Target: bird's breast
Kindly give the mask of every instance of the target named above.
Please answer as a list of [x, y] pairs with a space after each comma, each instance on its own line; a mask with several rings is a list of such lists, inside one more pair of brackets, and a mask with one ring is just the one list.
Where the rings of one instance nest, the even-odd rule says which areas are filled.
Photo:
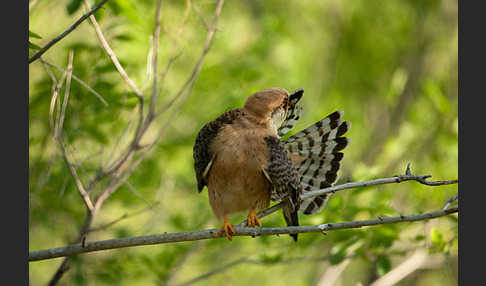
[[267, 135], [260, 130], [237, 128], [230, 126], [226, 126], [218, 135], [212, 143], [210, 147], [216, 156], [210, 173], [208, 179], [208, 188], [210, 195], [210, 201], [214, 211], [224, 213], [229, 213], [247, 210], [251, 208], [261, 209], [265, 207], [269, 204], [271, 184], [265, 179], [261, 167], [267, 165], [268, 157], [268, 150], [263, 138]]

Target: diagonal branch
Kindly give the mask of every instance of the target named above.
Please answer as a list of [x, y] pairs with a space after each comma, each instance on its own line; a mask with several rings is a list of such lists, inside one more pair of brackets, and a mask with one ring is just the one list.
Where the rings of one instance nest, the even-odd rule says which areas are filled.
[[[109, 56], [120, 74], [137, 96], [139, 101], [138, 108], [138, 117], [136, 129], [134, 135], [126, 149], [119, 157], [114, 160], [112, 164], [105, 169], [101, 168], [95, 178], [90, 181], [85, 189], [87, 194], [103, 179], [108, 177], [108, 181], [102, 190], [99, 196], [94, 199], [94, 207], [88, 213], [83, 226], [80, 231], [79, 236], [75, 243], [79, 243], [82, 247], [86, 247], [86, 238], [94, 218], [107, 198], [117, 190], [127, 179], [146, 155], [151, 148], [148, 148], [140, 146], [140, 140], [152, 122], [154, 117], [149, 110], [148, 115], [144, 118], [144, 99], [143, 95], [132, 82], [117, 60], [116, 56], [109, 46], [105, 39], [99, 26], [94, 17], [90, 17], [100, 42], [102, 46]], [[209, 49], [215, 30], [207, 32], [209, 33], [202, 56], [190, 77], [191, 78], [189, 91], [185, 91], [185, 99], [188, 95], [202, 66], [202, 62]], [[68, 269], [71, 256], [67, 255], [50, 281], [48, 285], [55, 285], [61, 278]], [[161, 16], [160, 11], [162, 2], [160, 0], [157, 6], [155, 33], [159, 30]], [[221, 11], [223, 0], [219, 0], [216, 8], [214, 24]], [[155, 94], [151, 99], [149, 104], [155, 105]], [[172, 62], [171, 59], [163, 76], [165, 75]], [[85, 7], [89, 10], [89, 4], [84, 0]], [[182, 95], [187, 87], [185, 84], [182, 89]], [[153, 147], [159, 136], [153, 143], [147, 146]], [[155, 73], [153, 77], [158, 77]], [[157, 38], [155, 34], [153, 38]]]
[[451, 204], [458, 200], [458, 194], [455, 195], [455, 196], [451, 198], [447, 201], [446, 202], [442, 208], [443, 210], [448, 208]]
[[[29, 253], [29, 261], [35, 261], [55, 258], [65, 256], [70, 256], [83, 253], [112, 249], [145, 245], [149, 245], [199, 240], [210, 239], [214, 239], [217, 229], [163, 234], [114, 239], [86, 243], [84, 247], [79, 243], [57, 248], [35, 251]], [[376, 219], [324, 224], [308, 226], [276, 227], [272, 228], [258, 228], [236, 227], [234, 236], [254, 236], [275, 235], [305, 233], [323, 233], [334, 230], [358, 228], [369, 226], [426, 220], [444, 216], [458, 212], [458, 207], [454, 207], [449, 209], [433, 211], [428, 213], [385, 218], [381, 217]]]
[[[89, 91], [95, 95], [105, 106], [108, 106], [108, 104], [104, 98], [97, 92], [86, 83], [73, 74], [72, 73], [72, 78], [84, 87]], [[66, 72], [67, 71], [47, 61], [45, 61], [41, 56], [40, 60], [44, 67], [47, 65], [51, 66], [58, 70], [62, 72]]]
[[136, 212], [130, 214], [126, 213], [120, 217], [110, 222], [100, 226], [91, 228], [87, 231], [90, 232], [94, 232], [104, 230], [121, 221], [138, 215], [143, 213], [149, 210], [153, 210], [153, 209], [156, 205], [160, 204], [160, 202], [156, 202], [147, 207]]
[[68, 158], [64, 144], [62, 141], [62, 130], [66, 111], [69, 98], [71, 78], [72, 74], [73, 53], [72, 49], [69, 54], [69, 61], [67, 69], [67, 73], [65, 93], [63, 100], [62, 110], [60, 116], [58, 123], [54, 132], [54, 137], [58, 144], [61, 150], [63, 159], [68, 167], [74, 180], [78, 190], [86, 206], [91, 213], [94, 207], [79, 177], [76, 169], [73, 164]]
[[164, 112], [170, 108], [175, 102], [179, 98], [186, 93], [186, 98], [190, 93], [194, 83], [202, 67], [205, 58], [211, 47], [213, 41], [213, 37], [216, 31], [217, 24], [219, 16], [221, 12], [223, 4], [224, 4], [224, 0], [219, 0], [216, 6], [215, 13], [213, 18], [213, 22], [211, 26], [208, 30], [207, 37], [206, 35], [205, 45], [203, 49], [202, 53], [196, 65], [191, 73], [189, 77], [178, 92], [171, 101], [158, 112], [158, 115]]
[[93, 14], [103, 6], [107, 0], [102, 0], [100, 3], [76, 21], [72, 26], [52, 40], [42, 48], [28, 60], [29, 64], [40, 58], [45, 52], [55, 44], [66, 36], [73, 31], [76, 27]]
[[[117, 56], [111, 48], [106, 40], [96, 19], [92, 14], [89, 17], [92, 23], [100, 43], [105, 51], [112, 61], [118, 71], [124, 80], [127, 84], [137, 96], [139, 99], [143, 100], [143, 95], [130, 78], [125, 71], [118, 60]], [[87, 0], [83, 0], [85, 8], [89, 10], [90, 8], [89, 4], [88, 4]]]
[[149, 107], [149, 114], [148, 119], [151, 118], [154, 113], [154, 108], [157, 95], [158, 80], [157, 69], [158, 46], [160, 34], [160, 27], [162, 12], [161, 14], [162, 0], [157, 1], [156, 16], [156, 21], [154, 31], [153, 41], [153, 45], [152, 69], [153, 79], [152, 94]]

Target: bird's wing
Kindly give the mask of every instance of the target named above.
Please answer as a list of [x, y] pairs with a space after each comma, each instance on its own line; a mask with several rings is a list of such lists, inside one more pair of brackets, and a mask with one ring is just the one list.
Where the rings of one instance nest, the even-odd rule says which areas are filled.
[[224, 113], [214, 120], [206, 124], [199, 132], [196, 138], [193, 148], [194, 167], [198, 186], [198, 192], [201, 192], [207, 184], [207, 179], [215, 156], [210, 149], [210, 145], [213, 140], [225, 125], [230, 124], [236, 119], [243, 115], [243, 111], [240, 109], [232, 109]]
[[299, 119], [300, 117], [301, 111], [301, 107], [297, 104], [303, 95], [303, 89], [299, 89], [290, 94], [289, 97], [289, 104], [290, 106], [287, 112], [286, 117], [279, 128], [278, 129], [278, 138], [281, 138], [291, 130], [295, 125]]
[[[343, 157], [343, 153], [339, 152], [345, 148], [349, 143], [349, 139], [343, 136], [351, 127], [351, 123], [342, 121], [343, 111], [336, 111], [314, 124], [283, 141], [285, 148], [293, 159], [300, 176], [300, 183], [304, 193], [309, 191], [322, 189], [330, 186], [336, 182], [338, 178], [337, 173], [340, 167], [340, 162]], [[307, 199], [302, 201], [300, 210], [305, 214], [310, 214], [318, 212], [322, 210], [329, 196], [325, 194], [317, 197]]]
[[[297, 213], [300, 206], [300, 194], [301, 190], [299, 180], [299, 175], [287, 153], [282, 142], [276, 137], [271, 136], [264, 138], [269, 151], [269, 158], [268, 165], [263, 169], [265, 177], [270, 181], [272, 188], [271, 199], [275, 201], [284, 201], [283, 210], [284, 217], [288, 226], [297, 226], [299, 225]], [[297, 234], [290, 235], [297, 241]]]

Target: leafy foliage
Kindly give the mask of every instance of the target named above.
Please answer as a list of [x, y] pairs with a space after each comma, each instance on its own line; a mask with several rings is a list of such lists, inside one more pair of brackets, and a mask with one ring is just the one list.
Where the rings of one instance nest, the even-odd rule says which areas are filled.
[[[304, 88], [303, 116], [293, 132], [300, 130], [336, 110], [345, 110], [344, 118], [354, 124], [348, 136], [353, 141], [345, 150], [339, 183], [377, 178], [403, 173], [408, 162], [412, 162], [412, 173], [433, 175], [433, 179], [457, 178], [458, 151], [457, 74], [457, 1], [273, 1], [225, 1], [214, 40], [192, 92], [176, 116], [172, 109], [162, 115], [146, 138], [150, 137], [170, 119], [170, 124], [161, 140], [123, 185], [107, 201], [94, 221], [94, 226], [100, 226], [159, 202], [157, 206], [88, 236], [87, 241], [159, 233], [195, 230], [219, 226], [210, 209], [206, 191], [197, 194], [192, 163], [192, 143], [202, 125], [229, 109], [241, 106], [250, 93], [266, 87]], [[72, 262], [72, 266], [59, 285], [129, 285], [180, 284], [243, 257], [258, 258], [259, 263], [242, 263], [200, 281], [198, 285], [267, 285], [315, 285], [327, 267], [352, 259], [341, 278], [342, 285], [367, 284], [397, 266], [411, 250], [424, 246], [433, 254], [445, 255], [449, 261], [457, 260], [457, 218], [452, 216], [423, 222], [378, 226], [360, 229], [333, 231], [326, 234], [302, 234], [296, 244], [288, 236], [262, 237], [237, 237], [230, 243], [222, 239], [123, 249], [77, 256]], [[108, 106], [80, 82], [73, 80], [63, 129], [69, 152], [84, 182], [89, 182], [101, 167], [110, 165], [114, 156], [124, 151], [136, 127], [138, 100], [127, 86], [98, 42], [90, 23], [86, 22], [42, 55], [59, 81], [66, 67], [69, 49], [74, 51], [73, 74], [104, 98]], [[29, 237], [31, 250], [62, 246], [74, 240], [86, 216], [79, 193], [52, 137], [49, 121], [53, 82], [39, 60], [29, 65]], [[348, 221], [423, 212], [438, 209], [458, 191], [456, 185], [431, 188], [411, 182], [345, 191], [335, 194], [321, 213], [311, 216], [300, 215], [301, 225]], [[180, 53], [162, 82], [156, 107], [160, 108], [169, 102], [190, 74], [203, 48], [206, 32], [204, 25], [211, 23], [214, 1], [163, 1], [158, 70], [162, 73], [170, 59]], [[151, 95], [150, 54], [155, 17], [155, 1], [110, 1], [95, 14], [107, 39], [129, 75], [144, 94]], [[29, 48], [34, 52], [69, 26], [83, 11], [80, 1], [72, 0], [63, 5], [41, 0], [29, 17]], [[439, 283], [454, 285], [452, 263], [445, 263], [440, 270], [425, 270], [403, 280], [401, 285], [417, 285], [439, 273], [448, 273]], [[47, 283], [59, 265], [57, 261], [30, 263], [30, 275], [33, 285]], [[262, 219], [264, 226], [280, 226], [286, 224], [279, 213]], [[244, 219], [239, 213], [229, 219], [236, 223]], [[298, 257], [323, 258], [314, 260], [291, 260]], [[97, 196], [101, 190], [94, 189], [92, 195]], [[64, 96], [64, 85], [58, 94]]]

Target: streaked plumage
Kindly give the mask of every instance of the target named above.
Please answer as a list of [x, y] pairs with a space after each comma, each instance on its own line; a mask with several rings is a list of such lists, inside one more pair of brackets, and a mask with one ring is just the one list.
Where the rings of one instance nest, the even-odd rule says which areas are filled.
[[[341, 136], [349, 129], [350, 124], [341, 120], [342, 112], [335, 112], [307, 128], [283, 141], [279, 140], [294, 127], [299, 117], [301, 108], [297, 105], [303, 94], [303, 90], [299, 89], [289, 95], [285, 89], [272, 88], [262, 90], [249, 96], [242, 108], [229, 110], [203, 127], [197, 137], [194, 146], [194, 164], [199, 193], [207, 185], [209, 200], [214, 213], [220, 219], [224, 219], [224, 224], [217, 233], [224, 231], [231, 241], [232, 226], [227, 219], [228, 214], [249, 210], [248, 219], [249, 226], [261, 225], [254, 213], [269, 206], [270, 199], [277, 202], [284, 201], [283, 214], [288, 225], [298, 225], [297, 210], [306, 214], [314, 213], [323, 209], [327, 196], [322, 196], [301, 201], [299, 195], [303, 192], [318, 189], [332, 185], [337, 179], [337, 174], [343, 154], [339, 152], [347, 146], [349, 140]], [[296, 241], [298, 235], [291, 235]]]

